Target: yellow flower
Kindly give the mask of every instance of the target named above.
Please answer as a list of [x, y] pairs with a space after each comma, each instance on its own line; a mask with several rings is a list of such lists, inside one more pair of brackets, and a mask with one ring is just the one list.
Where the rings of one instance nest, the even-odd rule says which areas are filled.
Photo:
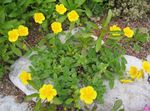
[[35, 13], [34, 15], [34, 19], [36, 23], [42, 24], [45, 19], [45, 15], [44, 17], [43, 13]]
[[60, 14], [63, 14], [67, 11], [66, 7], [62, 4], [58, 5], [57, 3], [56, 7], [56, 11]]
[[133, 81], [129, 79], [121, 79], [120, 82], [123, 83], [132, 83]]
[[31, 75], [30, 73], [24, 71], [23, 70], [19, 76], [20, 79], [24, 85], [27, 85], [28, 84], [28, 80], [32, 80]]
[[78, 13], [74, 10], [73, 10], [67, 14], [68, 18], [70, 22], [74, 22], [78, 20], [79, 18], [79, 17]]
[[62, 31], [62, 26], [60, 22], [53, 22], [51, 25], [51, 27], [52, 31], [56, 34]]
[[110, 27], [110, 31], [114, 33], [111, 34], [114, 36], [119, 36], [121, 35], [117, 32], [121, 31], [121, 28], [116, 25], [114, 25]]
[[80, 99], [86, 103], [87, 104], [92, 104], [94, 99], [96, 99], [97, 95], [97, 93], [92, 86], [86, 86], [88, 87], [81, 88], [80, 91]]
[[144, 70], [146, 72], [150, 74], [150, 62], [147, 61], [143, 61], [142, 66], [142, 67]]
[[123, 29], [124, 35], [128, 37], [128, 38], [132, 38], [134, 34], [134, 31], [129, 27], [127, 27]]
[[138, 71], [137, 78], [136, 76], [137, 79], [144, 78], [144, 74], [143, 70], [139, 70], [141, 71]]
[[19, 36], [27, 36], [29, 32], [28, 31], [28, 27], [21, 25], [18, 27]]
[[52, 101], [53, 98], [57, 95], [57, 91], [55, 90], [51, 84], [45, 84], [42, 86], [43, 87], [39, 89], [39, 94], [41, 99], [43, 100], [47, 99], [48, 102]]
[[8, 32], [8, 37], [9, 35], [8, 39], [10, 42], [14, 42], [17, 41], [19, 36], [18, 29], [14, 29]]
[[129, 72], [131, 78], [134, 79], [136, 78], [138, 74], [138, 70], [135, 66], [131, 66]]

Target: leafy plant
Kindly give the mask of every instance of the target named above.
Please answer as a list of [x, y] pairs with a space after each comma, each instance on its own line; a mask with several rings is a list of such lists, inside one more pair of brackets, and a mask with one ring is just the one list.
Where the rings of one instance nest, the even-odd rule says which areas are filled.
[[122, 17], [126, 19], [131, 20], [129, 19], [135, 20], [140, 18], [141, 19], [144, 17], [146, 17], [146, 14], [149, 12], [150, 8], [149, 9], [150, 5], [149, 2], [146, 0], [127, 0], [129, 1], [125, 0], [109, 0], [109, 3], [111, 7], [113, 10], [113, 15], [116, 16]]
[[82, 30], [80, 31], [74, 35], [71, 35], [63, 45], [60, 40], [57, 36], [55, 38], [52, 34], [52, 36], [47, 36], [48, 41], [47, 39], [48, 44], [44, 45], [44, 47], [40, 47], [36, 48], [35, 49], [36, 54], [31, 57], [32, 65], [30, 68], [30, 72], [32, 75], [32, 81], [29, 81], [31, 85], [38, 90], [45, 83], [49, 83], [53, 84], [58, 93], [57, 95], [52, 102], [53, 105], [57, 105], [60, 104], [64, 107], [73, 109], [75, 108], [79, 109], [81, 108], [79, 96], [79, 89], [84, 86], [90, 85], [94, 87], [94, 88], [97, 92], [97, 99], [96, 99], [98, 103], [102, 103], [103, 101], [103, 93], [104, 95], [106, 89], [104, 83], [103, 85], [103, 81], [108, 80], [110, 84], [110, 87], [113, 88], [113, 82], [116, 77], [121, 78], [125, 69], [125, 64], [126, 62], [122, 55], [124, 52], [119, 46], [119, 44], [113, 40], [108, 40], [105, 44], [101, 46], [101, 50], [97, 53], [96, 53], [94, 45], [95, 45], [95, 42], [90, 36], [84, 29], [80, 29]]

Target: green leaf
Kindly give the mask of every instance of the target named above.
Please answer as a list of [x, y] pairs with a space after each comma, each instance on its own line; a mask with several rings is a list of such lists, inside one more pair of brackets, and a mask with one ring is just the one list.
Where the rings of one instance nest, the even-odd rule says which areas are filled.
[[75, 4], [72, 2], [75, 0], [67, 0], [69, 5], [69, 9], [73, 10], [75, 8]]
[[96, 42], [96, 52], [98, 52], [101, 48], [102, 40], [105, 35], [105, 34], [107, 31], [107, 27], [112, 17], [112, 11], [110, 10], [109, 9], [108, 14], [106, 19], [103, 23], [102, 26], [102, 30], [100, 35], [97, 41]]
[[93, 2], [103, 2], [103, 0], [93, 0]]
[[3, 4], [4, 2], [4, 4], [9, 3], [13, 2], [11, 1], [13, 0], [4, 0]]
[[122, 105], [122, 100], [118, 100], [116, 101], [115, 102], [115, 103], [112, 109], [112, 111], [118, 111], [119, 109]]
[[0, 21], [1, 23], [5, 21], [5, 17], [6, 13], [5, 15], [5, 9], [4, 8], [0, 6], [0, 13], [1, 17], [0, 15]]
[[68, 4], [67, 0], [59, 0], [65, 7], [69, 8], [69, 4]]
[[66, 100], [65, 103], [66, 104], [70, 104], [74, 101], [72, 100], [74, 99], [70, 98]]
[[75, 4], [77, 4], [76, 8], [79, 7], [84, 4], [86, 0], [75, 0]]
[[55, 97], [53, 100], [53, 103], [57, 105], [63, 104], [62, 103], [62, 101], [58, 98]]
[[62, 23], [66, 20], [67, 16], [60, 16], [62, 17], [58, 18], [58, 21]]
[[109, 86], [111, 90], [114, 86], [114, 80], [109, 80]]
[[34, 88], [38, 90], [40, 88], [32, 81], [28, 81], [29, 84]]
[[22, 53], [20, 49], [13, 45], [11, 45], [11, 48], [14, 54], [16, 54], [18, 56], [22, 56]]
[[85, 12], [88, 17], [90, 18], [92, 16], [92, 12], [89, 8], [85, 6], [84, 9], [85, 7]]
[[43, 1], [46, 3], [56, 2], [56, 0], [45, 0], [47, 1]]
[[98, 39], [96, 42], [96, 52], [98, 52], [101, 48], [102, 41], [102, 37], [101, 36], [104, 36], [104, 32], [102, 32], [100, 37]]
[[41, 104], [41, 98], [36, 104], [35, 109], [34, 107], [34, 111], [39, 111]]
[[37, 93], [33, 93], [35, 94], [28, 95], [25, 97], [25, 101], [29, 101], [33, 99], [34, 97], [38, 97], [40, 95]]
[[108, 14], [106, 19], [103, 23], [102, 26], [103, 28], [107, 27], [110, 22], [110, 21], [112, 17], [112, 11], [110, 10], [109, 9]]

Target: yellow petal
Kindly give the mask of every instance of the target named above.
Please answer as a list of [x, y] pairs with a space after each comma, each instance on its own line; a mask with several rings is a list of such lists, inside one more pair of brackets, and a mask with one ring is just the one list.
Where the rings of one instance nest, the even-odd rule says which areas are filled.
[[138, 73], [138, 69], [134, 66], [131, 66], [129, 70], [129, 73], [132, 79], [135, 79], [136, 78]]
[[8, 40], [11, 42], [16, 42], [17, 41], [19, 36], [18, 29], [14, 29], [8, 32], [8, 37], [9, 35]]
[[134, 31], [129, 27], [127, 27], [123, 29], [124, 35], [128, 37], [128, 38], [132, 38], [134, 34]]
[[150, 62], [147, 61], [143, 61], [142, 66], [142, 67], [144, 70], [146, 72], [150, 74]]
[[34, 21], [37, 23], [42, 24], [45, 19], [45, 17], [43, 13], [35, 13], [33, 19], [34, 17]]
[[123, 83], [132, 83], [133, 81], [129, 79], [121, 79], [120, 82]]
[[18, 28], [19, 36], [27, 36], [28, 34], [28, 28], [22, 25], [21, 24]]
[[67, 10], [63, 4], [58, 5], [57, 3], [56, 7], [56, 11], [60, 14], [64, 14]]
[[74, 10], [73, 10], [67, 14], [67, 16], [70, 22], [74, 22], [78, 20], [79, 18], [79, 17], [78, 13]]

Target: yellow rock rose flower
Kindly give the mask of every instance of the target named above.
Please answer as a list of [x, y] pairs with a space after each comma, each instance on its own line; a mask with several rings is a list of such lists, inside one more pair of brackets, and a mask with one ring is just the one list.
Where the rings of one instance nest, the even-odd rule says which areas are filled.
[[28, 31], [28, 27], [21, 25], [18, 27], [19, 36], [26, 36], [30, 33]]
[[39, 94], [41, 99], [43, 100], [47, 100], [48, 102], [52, 101], [55, 96], [57, 95], [57, 91], [55, 90], [51, 84], [45, 84], [42, 86], [43, 87], [39, 89]]
[[149, 75], [150, 73], [150, 62], [146, 61], [143, 61], [142, 66], [142, 67], [146, 73], [147, 72]]
[[88, 87], [81, 88], [80, 91], [80, 99], [86, 103], [87, 104], [92, 104], [94, 99], [96, 99], [97, 95], [97, 93], [92, 86], [86, 86]]
[[123, 83], [132, 83], [133, 81], [129, 79], [121, 79], [120, 82]]
[[56, 10], [59, 14], [63, 14], [67, 11], [66, 7], [62, 4], [57, 5], [59, 4], [56, 5]]
[[23, 70], [19, 76], [20, 79], [24, 85], [27, 85], [28, 84], [28, 80], [32, 80], [31, 75], [30, 73], [24, 71]]
[[136, 78], [138, 74], [138, 70], [135, 66], [131, 66], [129, 70], [130, 77], [133, 79], [135, 79]]
[[36, 23], [42, 24], [45, 19], [45, 17], [43, 13], [35, 13], [34, 15], [34, 19]]
[[8, 39], [10, 42], [14, 42], [17, 41], [19, 36], [18, 29], [14, 29], [8, 32]]
[[114, 36], [120, 36], [120, 33], [117, 32], [121, 31], [121, 28], [116, 25], [112, 25], [114, 26], [110, 26], [110, 31], [114, 33], [111, 34]]
[[67, 14], [67, 16], [70, 22], [74, 22], [78, 20], [79, 18], [79, 17], [78, 13], [74, 10], [73, 10]]
[[56, 34], [62, 31], [62, 26], [60, 22], [53, 22], [51, 25], [51, 27], [52, 31]]
[[123, 29], [124, 35], [128, 37], [128, 38], [132, 38], [134, 34], [134, 31], [129, 27], [127, 27]]
[[144, 78], [144, 74], [143, 70], [140, 70], [140, 72], [139, 70], [136, 78], [139, 79]]

